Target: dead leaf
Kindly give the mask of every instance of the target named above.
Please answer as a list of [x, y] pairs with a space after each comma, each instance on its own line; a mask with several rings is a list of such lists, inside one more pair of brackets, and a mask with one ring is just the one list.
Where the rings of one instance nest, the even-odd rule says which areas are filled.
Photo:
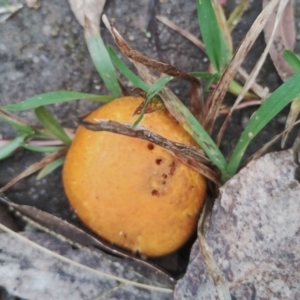
[[[206, 233], [206, 239], [223, 277], [227, 282], [233, 299], [300, 299], [300, 285], [299, 281], [300, 273], [299, 263], [300, 257], [300, 184], [295, 178], [295, 172], [298, 166], [294, 162], [292, 150], [268, 154], [249, 164], [223, 186], [220, 191], [220, 197], [216, 200], [210, 220], [205, 224], [210, 226]], [[175, 290], [175, 299], [219, 299], [212, 278], [207, 275], [202, 257], [199, 251], [198, 243], [194, 243], [188, 269], [185, 275], [177, 284]]]
[[83, 27], [85, 23], [85, 16], [96, 28], [100, 28], [100, 17], [102, 13], [106, 0], [69, 0], [70, 6], [78, 21]]
[[74, 249], [68, 244], [44, 233], [30, 232], [26, 232], [21, 235], [13, 234], [10, 232], [0, 234], [0, 246], [1, 250], [0, 257], [1, 262], [0, 269], [0, 285], [5, 288], [12, 295], [19, 297], [33, 300], [44, 299], [52, 299], [61, 300], [70, 299], [74, 300], [95, 299], [167, 299], [172, 299], [172, 289], [164, 287], [151, 286], [148, 279], [142, 276], [124, 264], [122, 260], [101, 253], [97, 256], [82, 249]]
[[[269, 53], [272, 59], [276, 69], [279, 75], [284, 82], [295, 73], [283, 57], [283, 50], [287, 49], [289, 50], [293, 50], [295, 45], [296, 39], [296, 33], [294, 15], [294, 0], [290, 0], [287, 5], [283, 13], [283, 15], [275, 34], [272, 46], [269, 51]], [[276, 11], [274, 11], [270, 17], [264, 29], [264, 33], [267, 44], [271, 37], [276, 17]], [[265, 7], [271, 0], [263, 0], [263, 6]]]
[[[114, 257], [122, 258], [124, 264], [128, 264], [133, 268], [138, 269], [140, 274], [151, 280], [153, 274], [157, 279], [159, 275], [159, 282], [166, 285], [174, 285], [174, 280], [171, 276], [151, 262], [134, 255], [130, 252], [119, 248], [97, 237], [97, 238], [91, 234], [55, 216], [31, 206], [25, 205], [18, 205], [9, 200], [4, 194], [0, 194], [0, 203], [4, 204], [19, 218], [24, 222], [31, 226], [31, 227], [50, 234], [64, 241], [66, 241], [73, 247], [79, 249], [92, 250], [93, 253], [97, 252], [101, 250], [105, 253], [109, 254]], [[0, 225], [5, 224], [0, 221]]]

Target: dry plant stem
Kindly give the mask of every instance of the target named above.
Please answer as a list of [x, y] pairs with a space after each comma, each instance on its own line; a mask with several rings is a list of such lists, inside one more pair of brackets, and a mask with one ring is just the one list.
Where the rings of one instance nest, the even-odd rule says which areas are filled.
[[216, 142], [219, 145], [223, 136], [224, 132], [226, 128], [230, 118], [233, 112], [236, 108], [237, 106], [242, 100], [255, 80], [269, 52], [269, 50], [273, 42], [274, 36], [278, 26], [283, 13], [284, 9], [289, 1], [290, 0], [281, 0], [279, 4], [279, 6], [273, 30], [270, 38], [267, 45], [252, 71], [249, 76], [249, 77], [242, 90], [231, 109], [224, 122], [219, 132], [217, 137]]
[[14, 122], [19, 123], [25, 126], [32, 127], [30, 128], [35, 128], [35, 126], [33, 126], [24, 119], [21, 118], [7, 111], [0, 108], [0, 116], [6, 117], [10, 119], [11, 120], [16, 121]]
[[97, 131], [106, 131], [124, 135], [149, 141], [163, 148], [187, 165], [203, 175], [210, 180], [217, 184], [218, 184], [219, 180], [219, 174], [213, 170], [210, 162], [204, 155], [203, 151], [196, 147], [188, 146], [183, 144], [170, 141], [157, 134], [150, 131], [143, 126], [139, 125], [132, 129], [132, 124], [122, 123], [114, 121], [109, 120], [95, 119], [96, 123], [92, 123], [85, 121], [80, 121], [80, 125], [81, 125], [90, 130]]
[[59, 158], [63, 156], [67, 153], [68, 148], [63, 148], [45, 157], [38, 162], [31, 165], [31, 166], [21, 173], [14, 178], [2, 188], [0, 188], [0, 193], [5, 191], [13, 185], [22, 179], [32, 174], [41, 169], [48, 164]]
[[210, 109], [204, 124], [205, 129], [210, 133], [211, 133], [216, 119], [218, 115], [218, 111], [221, 104], [231, 81], [232, 81], [238, 71], [238, 69], [252, 46], [265, 25], [272, 12], [280, 0], [274, 0], [269, 3], [259, 15], [256, 19], [251, 27], [247, 33], [243, 41], [238, 48], [232, 59], [229, 64], [224, 71], [220, 80], [210, 99]]
[[226, 281], [224, 279], [215, 261], [211, 250], [205, 238], [202, 234], [198, 228], [197, 235], [198, 233], [198, 239], [200, 251], [204, 262], [206, 271], [213, 280], [220, 300], [230, 300], [232, 299], [230, 294], [228, 285]]
[[249, 0], [241, 0], [235, 8], [233, 12], [230, 15], [227, 21], [228, 25], [230, 31], [232, 31], [239, 21], [241, 17], [246, 9], [249, 2]]
[[81, 269], [94, 273], [95, 275], [107, 278], [129, 285], [141, 288], [155, 291], [159, 291], [165, 293], [173, 293], [173, 290], [171, 289], [148, 285], [135, 282], [119, 277], [108, 274], [105, 273], [92, 268], [74, 261], [54, 252], [30, 240], [11, 230], [5, 226], [1, 224], [0, 225], [0, 229], [10, 234], [15, 238], [20, 240], [27, 244], [27, 245], [35, 248], [40, 250], [41, 251], [62, 261], [75, 266]]
[[[257, 95], [261, 98], [265, 98], [266, 96], [265, 89], [261, 86], [255, 82], [253, 82], [251, 86], [251, 90]], [[240, 67], [238, 70], [238, 72], [237, 76], [240, 81], [244, 83], [248, 80], [249, 76], [249, 75], [244, 69]]]
[[270, 146], [272, 146], [274, 143], [288, 132], [296, 125], [300, 123], [300, 120], [296, 121], [298, 122], [295, 122], [287, 128], [282, 132], [274, 137], [272, 140], [267, 143], [260, 149], [248, 158], [244, 165], [248, 164], [251, 161], [258, 158], [264, 154], [264, 152], [266, 152]]
[[194, 35], [192, 34], [188, 31], [183, 29], [174, 23], [166, 17], [162, 15], [157, 15], [156, 18], [161, 22], [173, 30], [177, 32], [190, 41], [198, 47], [205, 53], [205, 47], [203, 43]]
[[167, 281], [167, 283], [173, 285], [176, 280], [170, 275], [159, 267], [148, 261], [142, 259], [125, 250], [116, 247], [99, 239], [94, 237], [82, 230], [57, 217], [33, 207], [25, 205], [19, 205], [14, 203], [3, 194], [0, 193], [0, 202], [8, 206], [12, 210], [14, 211], [15, 215], [33, 227], [38, 229], [68, 243], [74, 247], [85, 250], [92, 253], [94, 255], [98, 256], [98, 252], [94, 249], [105, 251], [111, 255], [134, 261], [151, 269], [151, 270], [164, 276]]
[[103, 20], [105, 24], [110, 30], [113, 36], [115, 41], [118, 46], [126, 56], [134, 61], [142, 64], [148, 67], [156, 70], [162, 73], [178, 78], [186, 80], [191, 84], [190, 100], [191, 106], [191, 111], [197, 119], [201, 122], [203, 119], [203, 106], [201, 97], [202, 93], [202, 89], [200, 81], [195, 77], [169, 64], [164, 63], [151, 59], [135, 50], [129, 47], [129, 46], [112, 24], [110, 25], [105, 15], [103, 16]]
[[217, 0], [212, 0], [215, 13], [219, 27], [224, 35], [224, 37], [228, 45], [229, 51], [231, 54], [233, 51], [233, 47], [231, 33], [225, 16], [224, 11], [219, 1]]
[[[183, 29], [171, 21], [166, 17], [161, 15], [157, 16], [158, 20], [173, 30], [177, 32], [190, 41], [199, 48], [206, 54], [205, 46], [204, 45], [196, 36], [192, 34], [188, 31]], [[251, 88], [258, 96], [262, 98], [262, 95], [264, 95], [263, 91], [264, 89], [258, 84], [254, 82]], [[246, 80], [249, 76], [245, 70], [239, 67], [238, 71], [241, 75], [244, 80]]]

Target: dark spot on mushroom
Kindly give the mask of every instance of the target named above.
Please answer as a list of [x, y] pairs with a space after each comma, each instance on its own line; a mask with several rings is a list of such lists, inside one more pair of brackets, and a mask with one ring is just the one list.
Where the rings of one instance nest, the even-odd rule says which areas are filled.
[[174, 160], [169, 166], [170, 166], [170, 170], [169, 174], [170, 176], [174, 175], [174, 174], [176, 167]]
[[153, 189], [151, 193], [153, 196], [159, 196], [159, 194], [158, 190], [154, 189]]
[[154, 145], [150, 143], [148, 143], [147, 147], [149, 150], [153, 150], [154, 149]]
[[161, 165], [160, 164], [162, 161], [162, 159], [156, 159], [155, 161], [157, 165]]
[[166, 174], [162, 174], [162, 177], [165, 179], [167, 179], [168, 175]]

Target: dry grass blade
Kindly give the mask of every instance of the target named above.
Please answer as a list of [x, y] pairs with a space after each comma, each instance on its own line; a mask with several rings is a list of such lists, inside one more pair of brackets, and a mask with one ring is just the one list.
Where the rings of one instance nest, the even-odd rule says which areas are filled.
[[170, 153], [179, 159], [184, 163], [203, 175], [210, 180], [218, 184], [219, 180], [219, 174], [213, 170], [210, 162], [204, 155], [203, 151], [196, 147], [190, 146], [183, 144], [174, 142], [164, 138], [156, 133], [149, 131], [145, 126], [139, 125], [132, 129], [132, 124], [122, 123], [117, 122], [109, 120], [95, 119], [96, 123], [92, 123], [85, 121], [80, 121], [80, 125], [81, 125], [90, 130], [97, 131], [107, 131], [124, 135], [149, 141], [165, 149]]
[[249, 76], [249, 77], [242, 90], [231, 109], [224, 122], [218, 134], [217, 139], [217, 144], [219, 144], [221, 140], [226, 127], [233, 112], [240, 103], [254, 82], [269, 52], [269, 50], [273, 42], [274, 37], [281, 19], [283, 12], [289, 0], [282, 0], [280, 2], [276, 17], [276, 18], [272, 33], [268, 42], [263, 52], [252, 71]]
[[238, 48], [234, 56], [225, 70], [218, 84], [211, 97], [209, 106], [210, 110], [207, 115], [204, 126], [209, 133], [211, 133], [215, 120], [218, 115], [218, 111], [221, 104], [231, 81], [232, 81], [244, 59], [252, 46], [265, 25], [272, 12], [280, 0], [273, 0], [267, 5], [254, 22], [250, 29], [246, 35], [243, 41]]
[[106, 0], [68, 0], [70, 4], [71, 8], [79, 23], [83, 26], [85, 25], [85, 17], [87, 17], [91, 22], [94, 25], [98, 28], [100, 24], [100, 17], [102, 13]]
[[110, 25], [107, 18], [104, 14], [103, 21], [108, 29], [110, 30], [114, 38], [116, 43], [123, 53], [130, 59], [134, 61], [156, 70], [164, 74], [178, 78], [186, 80], [191, 83], [190, 101], [191, 103], [191, 111], [196, 118], [201, 121], [203, 118], [203, 109], [201, 96], [202, 94], [202, 89], [200, 81], [196, 77], [169, 64], [163, 63], [153, 59], [151, 59], [135, 50], [130, 47], [111, 23]]
[[173, 30], [177, 32], [190, 41], [198, 47], [205, 53], [205, 47], [203, 43], [194, 35], [192, 34], [188, 31], [183, 29], [174, 23], [166, 17], [162, 15], [157, 15], [156, 18], [161, 22]]
[[[273, 33], [273, 29], [275, 25], [276, 21], [276, 12], [273, 12], [264, 29], [264, 33], [266, 42], [269, 43], [270, 39], [273, 39], [272, 45], [269, 50], [269, 53], [273, 61], [275, 67], [279, 75], [283, 81], [285, 81], [294, 74], [294, 71], [284, 58], [282, 52], [286, 49], [293, 50], [296, 42], [296, 30], [294, 14], [294, 10], [295, 0], [289, 0], [283, 12], [282, 17], [277, 27], [275, 34]], [[266, 0], [263, 1], [263, 7], [269, 2]]]
[[[203, 43], [194, 35], [192, 34], [188, 31], [183, 29], [174, 23], [166, 17], [161, 15], [160, 15], [156, 17], [158, 20], [173, 30], [179, 33], [180, 34], [199, 48], [205, 53], [206, 53], [205, 47]], [[264, 94], [265, 96], [264, 90], [260, 85], [255, 82], [254, 82], [251, 87], [252, 91], [256, 93], [262, 99]], [[241, 76], [241, 78], [243, 81], [247, 80], [249, 76], [245, 70], [239, 67], [238, 71]]]
[[300, 110], [300, 97], [295, 99], [294, 99], [291, 104], [290, 111], [285, 124], [285, 129], [286, 129], [282, 137], [281, 145], [282, 149], [284, 147], [289, 133], [299, 114]]
[[230, 15], [227, 21], [230, 31], [233, 30], [233, 29], [239, 21], [241, 17], [246, 9], [247, 6], [249, 2], [249, 0], [241, 0], [235, 8], [234, 10]]
[[4, 110], [0, 108], [0, 116], [2, 115], [3, 117], [7, 117], [11, 120], [16, 122], [17, 123], [21, 124], [25, 126], [33, 128], [38, 128], [32, 125], [26, 120], [19, 117], [13, 114], [8, 111]]
[[59, 158], [63, 156], [67, 153], [68, 148], [64, 148], [62, 149], [57, 151], [45, 157], [39, 161], [40, 162], [35, 163], [14, 178], [2, 188], [0, 188], [0, 193], [5, 191], [13, 185], [22, 179], [25, 178], [30, 175], [41, 169], [48, 164]]
[[105, 15], [103, 17], [103, 21], [110, 30], [114, 38], [116, 43], [122, 51], [127, 57], [148, 67], [156, 70], [160, 72], [171, 76], [189, 81], [190, 83], [194, 83], [200, 86], [199, 79], [169, 64], [163, 63], [153, 59], [151, 59], [135, 50], [129, 47], [129, 46], [119, 33], [112, 24], [109, 23]]
[[214, 282], [214, 284], [218, 293], [220, 300], [230, 300], [232, 299], [230, 294], [228, 285], [224, 279], [215, 261], [211, 250], [205, 238], [202, 234], [198, 228], [197, 232], [200, 251], [204, 262], [207, 273], [210, 275]]
[[[253, 82], [251, 88], [252, 91], [261, 98], [263, 99], [266, 98], [268, 91], [266, 94], [266, 88], [264, 88], [260, 85], [255, 82]], [[248, 80], [249, 76], [249, 75], [243, 68], [239, 68], [237, 76], [237, 79], [244, 83]]]
[[[14, 211], [15, 215], [31, 226], [43, 232], [45, 232], [61, 240], [65, 241], [74, 247], [79, 249], [83, 249], [92, 253], [97, 256], [99, 249], [113, 256], [122, 258], [134, 263], [134, 265], [145, 268], [147, 273], [151, 272], [151, 273], [160, 275], [160, 283], [173, 286], [175, 280], [166, 272], [159, 267], [149, 261], [144, 260], [136, 256], [130, 252], [119, 248], [109, 243], [96, 238], [88, 233], [77, 227], [57, 217], [33, 207], [25, 205], [19, 205], [14, 203], [3, 194], [0, 193], [0, 202], [6, 205], [9, 209]], [[143, 273], [140, 267], [140, 275]], [[148, 274], [148, 279], [151, 280], [151, 279]], [[96, 251], [92, 249], [98, 249]]]
[[245, 165], [249, 163], [249, 162], [262, 156], [268, 149], [270, 147], [279, 139], [293, 129], [294, 127], [295, 126], [300, 123], [300, 120], [297, 121], [292, 124], [282, 132], [274, 137], [273, 139], [268, 142], [261, 148], [259, 150], [249, 157], [245, 163]]
[[64, 262], [77, 267], [82, 270], [90, 272], [96, 275], [101, 277], [106, 278], [129, 285], [140, 288], [149, 290], [158, 291], [165, 293], [172, 293], [173, 291], [172, 289], [153, 286], [132, 281], [123, 278], [108, 274], [77, 262], [70, 259], [48, 249], [38, 244], [19, 234], [11, 230], [4, 225], [0, 224], [0, 229], [10, 234], [15, 238], [24, 242], [27, 246], [32, 247], [35, 249], [38, 249], [43, 252]]
[[219, 1], [213, 1], [213, 5], [217, 20], [219, 27], [224, 35], [224, 37], [227, 43], [229, 50], [230, 53], [232, 53], [233, 49], [231, 33], [225, 16], [224, 11]]

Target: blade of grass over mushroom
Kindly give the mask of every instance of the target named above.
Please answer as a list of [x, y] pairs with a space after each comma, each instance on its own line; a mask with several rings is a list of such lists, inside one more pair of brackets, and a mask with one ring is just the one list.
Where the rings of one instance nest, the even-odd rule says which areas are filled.
[[[202, 148], [213, 164], [217, 166], [221, 172], [221, 173], [226, 172], [226, 167], [227, 163], [223, 155], [218, 148], [212, 139], [201, 125], [189, 110], [177, 97], [169, 88], [165, 87], [160, 91], [160, 96], [168, 110], [173, 116], [181, 125], [195, 140]], [[142, 78], [150, 85], [154, 83], [157, 80], [155, 76], [151, 74], [148, 68], [140, 63], [133, 62]]]
[[[202, 148], [214, 164], [219, 168], [222, 173], [226, 171], [226, 166], [227, 164], [225, 158], [212, 139], [202, 126], [192, 114], [176, 96], [165, 86], [160, 92], [160, 96], [168, 110], [174, 117]], [[106, 17], [103, 15], [103, 20], [108, 29], [110, 30], [116, 42], [120, 49], [134, 64], [143, 80], [149, 85], [153, 85], [157, 81], [156, 77], [152, 75], [147, 67], [149, 64], [149, 59], [138, 52], [130, 48], [126, 42], [115, 28], [110, 25]], [[168, 66], [174, 71], [178, 70], [176, 74], [181, 71], [169, 65], [163, 64], [167, 72]], [[198, 79], [195, 81], [194, 77], [188, 74], [192, 81], [199, 83]], [[173, 76], [175, 77], [183, 78], [184, 74], [188, 73], [184, 73], [179, 76]], [[157, 62], [160, 66], [163, 63]], [[162, 72], [167, 74], [172, 76], [166, 72]]]
[[56, 169], [62, 165], [63, 165], [64, 161], [65, 161], [65, 157], [61, 157], [56, 160], [48, 164], [42, 169], [41, 170], [38, 174], [36, 178], [38, 180], [39, 180], [45, 177], [51, 173]]
[[[237, 144], [228, 163], [227, 170], [230, 177], [234, 175], [237, 170], [248, 145], [251, 141], [271, 119], [275, 116], [300, 93], [300, 72], [298, 72], [287, 81], [278, 88], [271, 96], [266, 99], [258, 109], [252, 116], [247, 126], [244, 131], [243, 131]], [[229, 178], [223, 177], [223, 180], [227, 180]]]
[[163, 89], [167, 83], [171, 81], [174, 77], [170, 76], [167, 75], [160, 78], [150, 87], [146, 95], [146, 98], [143, 104], [143, 106], [140, 114], [137, 120], [134, 122], [133, 127], [135, 127], [139, 124], [143, 117], [145, 113], [145, 110], [149, 101]]
[[211, 0], [196, 0], [198, 17], [198, 20], [202, 37], [208, 57], [215, 70], [221, 72], [224, 68], [228, 62], [228, 55], [227, 46], [220, 30], [218, 24]]
[[4, 186], [0, 189], [0, 193], [4, 192], [16, 183], [22, 179], [27, 177], [39, 170], [50, 163], [63, 156], [67, 153], [68, 148], [66, 147], [62, 149], [52, 153], [45, 157], [39, 161], [33, 164], [15, 177]]
[[284, 50], [283, 55], [284, 58], [287, 62], [294, 70], [295, 72], [299, 72], [300, 70], [300, 58], [293, 52], [289, 50]]
[[35, 111], [36, 115], [38, 119], [45, 128], [48, 131], [55, 137], [62, 141], [64, 144], [69, 145], [73, 142], [72, 141], [59, 123], [52, 115], [44, 106], [41, 106], [35, 109]]
[[146, 92], [149, 90], [149, 86], [133, 72], [129, 69], [126, 65], [117, 55], [111, 46], [108, 46], [107, 49], [111, 59], [113, 63], [119, 71], [127, 80], [131, 82], [134, 86], [143, 90]]
[[131, 124], [124, 123], [108, 120], [96, 119], [96, 123], [91, 123], [80, 119], [79, 124], [90, 130], [97, 131], [106, 131], [121, 134], [135, 138], [143, 139], [162, 147], [183, 162], [217, 184], [218, 184], [219, 176], [218, 172], [212, 169], [211, 163], [204, 155], [203, 151], [196, 147], [190, 146], [175, 142], [169, 140], [149, 130], [145, 127], [141, 125], [138, 125], [134, 128], [132, 128]]
[[104, 82], [107, 88], [111, 93], [115, 97], [121, 97], [122, 93], [114, 67], [111, 61], [105, 45], [99, 33], [99, 29], [92, 24], [88, 19], [85, 19], [84, 34], [89, 51], [94, 64], [100, 76]]
[[15, 138], [7, 144], [4, 146], [0, 148], [0, 160], [4, 159], [11, 155], [15, 150], [21, 146], [24, 141], [26, 137], [25, 135], [20, 135]]
[[215, 122], [220, 107], [227, 90], [230, 84], [247, 54], [265, 25], [272, 12], [280, 0], [272, 0], [262, 11], [256, 19], [247, 33], [243, 41], [239, 46], [235, 54], [223, 73], [221, 78], [210, 99], [208, 104], [210, 108], [205, 120], [204, 127], [210, 134]]
[[97, 101], [105, 103], [111, 101], [116, 97], [103, 95], [98, 95], [85, 93], [70, 91], [55, 91], [57, 92], [52, 92], [38, 95], [27, 99], [18, 103], [5, 106], [2, 108], [6, 110], [17, 111], [24, 110], [38, 107], [43, 105], [47, 105], [60, 103], [74, 100], [83, 99], [94, 101]]

